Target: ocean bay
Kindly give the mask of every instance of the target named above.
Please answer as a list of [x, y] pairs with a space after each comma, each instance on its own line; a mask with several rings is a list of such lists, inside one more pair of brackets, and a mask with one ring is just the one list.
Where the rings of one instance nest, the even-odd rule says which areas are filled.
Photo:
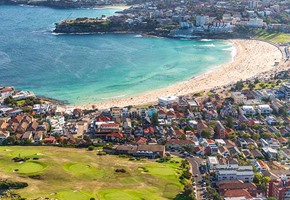
[[134, 34], [74, 35], [54, 35], [51, 30], [56, 22], [69, 18], [84, 17], [95, 17], [103, 15], [112, 15], [117, 9], [54, 9], [38, 7], [0, 6], [0, 18], [3, 22], [0, 28], [0, 85], [8, 86], [12, 85], [18, 88], [32, 91], [37, 94], [61, 100], [65, 100], [73, 104], [79, 104], [88, 103], [116, 98], [132, 96], [154, 89], [165, 87], [201, 74], [214, 67], [231, 61], [232, 44], [227, 42], [206, 40], [199, 41], [189, 40], [181, 40], [165, 38], [144, 38]]

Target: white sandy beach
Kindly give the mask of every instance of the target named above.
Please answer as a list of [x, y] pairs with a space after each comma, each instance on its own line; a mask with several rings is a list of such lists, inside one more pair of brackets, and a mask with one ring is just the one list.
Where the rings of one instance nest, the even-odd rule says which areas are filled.
[[[93, 105], [99, 109], [109, 108], [113, 106], [118, 106], [122, 107], [130, 105], [140, 105], [157, 102], [158, 97], [174, 95], [178, 96], [183, 95], [204, 91], [218, 86], [222, 86], [230, 83], [234, 83], [239, 80], [243, 79], [244, 80], [258, 75], [264, 72], [269, 72], [288, 67], [285, 63], [282, 62], [282, 55], [279, 49], [275, 46], [265, 42], [254, 40], [229, 40], [235, 45], [236, 53], [232, 62], [223, 65], [209, 72], [195, 78], [164, 88], [154, 90], [154, 86], [152, 87], [152, 91], [132, 97], [118, 99], [114, 99], [102, 102], [98, 102], [84, 105], [78, 107], [85, 109], [91, 109]], [[274, 66], [275, 62], [280, 62], [279, 66]]]

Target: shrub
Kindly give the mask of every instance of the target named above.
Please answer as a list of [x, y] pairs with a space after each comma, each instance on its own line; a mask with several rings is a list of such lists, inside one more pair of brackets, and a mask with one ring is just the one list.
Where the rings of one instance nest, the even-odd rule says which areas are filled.
[[126, 170], [124, 169], [116, 169], [115, 172], [120, 173], [126, 173]]
[[88, 151], [93, 151], [94, 150], [94, 146], [89, 146], [88, 149]]

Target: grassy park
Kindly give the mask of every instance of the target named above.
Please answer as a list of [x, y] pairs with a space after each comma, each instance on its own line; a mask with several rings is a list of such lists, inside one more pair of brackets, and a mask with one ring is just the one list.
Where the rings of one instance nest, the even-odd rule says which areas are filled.
[[[179, 181], [179, 177], [181, 173], [180, 165], [181, 159], [177, 158], [172, 158], [170, 162], [159, 163], [154, 160], [140, 159], [142, 160], [131, 160], [117, 156], [111, 155], [98, 156], [95, 151], [88, 151], [85, 149], [81, 149], [50, 147], [11, 146], [7, 147], [0, 147], [0, 175], [2, 179], [7, 179], [13, 181], [20, 181], [28, 183], [28, 187], [14, 191], [23, 197], [29, 199], [34, 199], [42, 197], [69, 200], [89, 200], [91, 197], [99, 200], [139, 200], [137, 199], [152, 200], [172, 199], [183, 190], [182, 185]], [[29, 159], [24, 162], [14, 162], [12, 159], [16, 157], [25, 157]], [[115, 169], [125, 169], [126, 173], [116, 173]]]
[[257, 30], [254, 36], [254, 38], [268, 41], [276, 43], [282, 43], [289, 42], [290, 40], [290, 34], [278, 32], [271, 32], [262, 30], [258, 30], [258, 32]]

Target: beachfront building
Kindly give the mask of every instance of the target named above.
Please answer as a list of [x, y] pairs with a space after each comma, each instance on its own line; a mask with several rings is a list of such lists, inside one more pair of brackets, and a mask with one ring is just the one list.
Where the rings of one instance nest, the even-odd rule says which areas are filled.
[[161, 106], [167, 106], [172, 103], [178, 103], [179, 101], [179, 97], [175, 96], [169, 96], [167, 97], [159, 97], [158, 100], [158, 104]]
[[209, 16], [207, 16], [197, 15], [196, 18], [196, 26], [203, 26], [209, 24]]
[[263, 19], [257, 18], [253, 18], [249, 19], [249, 20], [247, 25], [251, 27], [262, 28], [264, 25]]
[[231, 96], [236, 104], [243, 104], [247, 101], [247, 97], [243, 94], [240, 92], [233, 92], [232, 91]]

